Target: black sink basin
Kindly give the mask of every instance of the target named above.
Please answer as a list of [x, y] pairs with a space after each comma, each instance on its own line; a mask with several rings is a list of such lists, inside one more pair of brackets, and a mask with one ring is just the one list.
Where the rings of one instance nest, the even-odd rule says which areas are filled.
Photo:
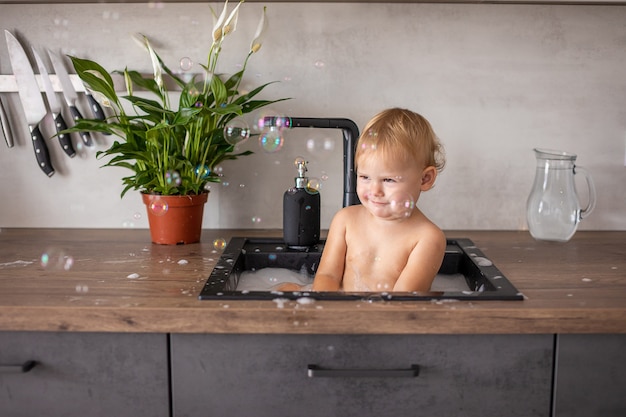
[[[200, 300], [231, 299], [274, 299], [279, 298], [298, 299], [302, 297], [327, 300], [344, 300], [365, 299], [400, 300], [466, 299], [477, 300], [522, 300], [523, 296], [495, 266], [473, 244], [469, 239], [450, 239], [439, 274], [443, 277], [454, 275], [456, 282], [461, 281], [462, 285], [453, 290], [440, 291], [437, 277], [431, 288], [436, 291], [418, 293], [414, 292], [323, 292], [303, 291], [291, 292], [243, 290], [237, 289], [242, 274], [246, 271], [256, 271], [266, 268], [278, 268], [305, 272], [312, 276], [315, 272], [324, 246], [323, 241], [305, 251], [288, 248], [282, 240], [273, 238], [254, 238], [236, 237], [231, 239], [199, 295]], [[359, 133], [357, 125], [351, 120], [340, 118], [298, 118], [288, 117], [281, 120], [282, 125], [291, 128], [307, 128], [340, 129], [343, 134], [344, 171], [343, 180], [343, 207], [360, 203], [356, 191], [356, 177], [354, 163], [355, 148]], [[266, 117], [263, 122], [268, 126], [273, 126], [276, 122], [275, 118]]]
[[424, 292], [329, 292], [299, 291], [289, 292], [273, 291], [237, 290], [239, 280], [243, 272], [260, 270], [264, 268], [280, 268], [295, 271], [306, 271], [309, 275], [314, 275], [320, 260], [324, 242], [303, 251], [288, 248], [281, 239], [271, 238], [255, 238], [235, 237], [230, 240], [198, 297], [202, 300], [217, 300], [274, 299], [278, 298], [297, 299], [304, 297], [321, 300], [368, 300], [379, 299], [387, 301], [428, 300], [448, 299], [469, 300], [522, 300], [523, 296], [482, 252], [468, 239], [449, 239], [443, 262], [437, 278], [461, 274], [464, 278], [468, 289]]

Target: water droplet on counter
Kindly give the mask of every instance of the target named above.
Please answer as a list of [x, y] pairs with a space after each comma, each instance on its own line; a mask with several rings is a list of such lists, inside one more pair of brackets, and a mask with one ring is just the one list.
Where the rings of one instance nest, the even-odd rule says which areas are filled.
[[492, 266], [493, 264], [490, 260], [484, 257], [475, 256], [474, 259], [477, 265], [480, 266]]

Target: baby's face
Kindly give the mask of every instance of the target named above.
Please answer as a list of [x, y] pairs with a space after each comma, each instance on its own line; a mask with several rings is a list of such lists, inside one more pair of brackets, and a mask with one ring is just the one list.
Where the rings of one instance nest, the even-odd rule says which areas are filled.
[[374, 155], [360, 157], [358, 162], [357, 177], [357, 194], [362, 204], [373, 216], [387, 220], [402, 220], [410, 216], [419, 197], [422, 178], [423, 168], [409, 161], [388, 161], [383, 158], [378, 158]]

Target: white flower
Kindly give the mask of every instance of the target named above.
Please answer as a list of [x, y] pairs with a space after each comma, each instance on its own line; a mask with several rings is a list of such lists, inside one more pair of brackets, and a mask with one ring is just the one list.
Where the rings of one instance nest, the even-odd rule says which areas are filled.
[[[142, 47], [148, 50], [152, 63], [154, 76], [154, 80], [162, 90], [164, 86], [162, 75], [162, 68], [158, 57], [149, 42], [148, 38], [144, 34], [136, 33], [132, 35], [132, 39]], [[130, 88], [127, 82], [127, 89]]]
[[244, 0], [241, 0], [228, 16], [226, 19], [227, 12], [228, 0], [225, 0], [224, 7], [219, 17], [215, 22], [212, 34], [213, 34], [213, 41], [214, 43], [219, 41], [225, 36], [230, 33], [235, 31], [238, 19], [238, 15], [239, 9]]
[[235, 31], [238, 19], [238, 17], [239, 9], [244, 0], [241, 0], [233, 10], [226, 21], [225, 21], [222, 32], [223, 32], [223, 36], [225, 36], [230, 33]]
[[146, 45], [148, 49], [151, 59], [153, 67], [154, 75], [154, 80], [161, 90], [163, 90], [164, 86], [162, 74], [162, 68], [160, 63], [158, 57], [146, 38]]
[[125, 69], [124, 74], [124, 78], [126, 86], [127, 94], [128, 96], [132, 96], [133, 95], [133, 91], [132, 82], [130, 75], [127, 69]]
[[268, 21], [266, 17], [266, 8], [264, 5], [262, 15], [255, 34], [250, 46], [250, 52], [255, 53], [259, 51], [262, 45], [263, 37], [265, 32], [268, 25]]

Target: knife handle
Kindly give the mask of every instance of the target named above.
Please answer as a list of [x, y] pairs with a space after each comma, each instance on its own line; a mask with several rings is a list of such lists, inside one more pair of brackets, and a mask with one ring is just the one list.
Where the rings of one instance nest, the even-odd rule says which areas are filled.
[[[79, 132], [81, 138], [84, 144], [89, 147], [93, 146], [92, 138], [91, 137], [89, 133], [90, 132], [83, 131]], [[75, 122], [79, 120], [79, 119], [83, 119], [83, 116], [75, 105], [70, 105], [69, 108], [73, 118]]]
[[[101, 105], [89, 91], [90, 90], [86, 90], [86, 96], [93, 114], [95, 118], [102, 121], [106, 121], [106, 115]], [[105, 135], [110, 135], [110, 133], [106, 132], [101, 133]]]
[[95, 98], [89, 91], [86, 91], [86, 96], [94, 118], [102, 121], [106, 120], [106, 116], [103, 109], [100, 104]]
[[29, 126], [31, 133], [31, 137], [33, 144], [34, 149], [37, 162], [43, 172], [50, 178], [55, 172], [51, 162], [47, 146], [44, 138], [40, 130], [39, 125], [35, 125], [33, 126]]
[[1, 100], [0, 98], [0, 124], [2, 127], [3, 134], [5, 138], [8, 147], [10, 148], [14, 146], [14, 143], [12, 135], [8, 118]]
[[66, 133], [60, 133], [68, 128], [66, 123], [61, 113], [54, 116], [54, 121], [56, 129], [58, 136], [59, 142], [65, 153], [70, 157], [74, 157], [76, 154], [71, 141], [71, 136]]

